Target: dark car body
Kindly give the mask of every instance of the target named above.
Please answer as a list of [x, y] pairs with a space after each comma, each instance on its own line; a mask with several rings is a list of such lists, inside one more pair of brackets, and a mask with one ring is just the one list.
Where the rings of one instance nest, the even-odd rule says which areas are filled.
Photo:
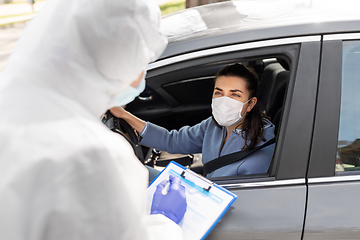
[[360, 7], [358, 1], [315, 1], [250, 0], [217, 3], [189, 9], [165, 16], [163, 20], [163, 28], [169, 39], [169, 45], [159, 60], [149, 65], [147, 77], [147, 87], [140, 97], [126, 107], [139, 117], [170, 129], [177, 129], [185, 125], [193, 125], [212, 115], [210, 107], [215, 73], [229, 63], [240, 62], [253, 68], [260, 78], [259, 102], [276, 126], [276, 143], [271, 166], [266, 174], [225, 177], [210, 179], [236, 193], [239, 197], [206, 239], [360, 239], [360, 172], [358, 167], [360, 159], [360, 123], [354, 120], [360, 117], [360, 97], [353, 93], [360, 93]]

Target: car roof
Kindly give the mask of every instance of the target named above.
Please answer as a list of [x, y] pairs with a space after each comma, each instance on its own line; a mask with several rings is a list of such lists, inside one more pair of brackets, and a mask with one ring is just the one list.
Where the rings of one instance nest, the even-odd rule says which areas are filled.
[[169, 45], [161, 57], [165, 58], [183, 53], [190, 52], [197, 50], [251, 41], [281, 38], [284, 37], [337, 33], [356, 32], [360, 31], [360, 1], [356, 0], [343, 0], [339, 1], [331, 0], [238, 0], [236, 1], [221, 2], [187, 9], [164, 16], [162, 22], [162, 30], [167, 36], [169, 41]]

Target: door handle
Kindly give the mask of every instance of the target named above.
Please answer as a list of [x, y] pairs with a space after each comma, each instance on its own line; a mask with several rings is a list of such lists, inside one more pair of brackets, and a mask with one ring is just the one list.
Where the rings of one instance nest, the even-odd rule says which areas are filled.
[[153, 99], [152, 95], [144, 97], [138, 96], [138, 99], [141, 101], [149, 101]]

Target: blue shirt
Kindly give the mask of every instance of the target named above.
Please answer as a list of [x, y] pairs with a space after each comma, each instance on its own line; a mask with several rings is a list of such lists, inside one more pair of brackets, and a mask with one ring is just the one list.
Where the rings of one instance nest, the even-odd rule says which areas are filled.
[[[245, 141], [239, 128], [232, 131], [228, 139], [221, 150], [221, 146], [226, 133], [226, 128], [217, 126], [212, 117], [210, 117], [191, 127], [185, 126], [178, 130], [169, 131], [166, 129], [151, 123], [147, 122], [141, 134], [141, 144], [171, 153], [188, 154], [202, 153], [202, 162], [204, 164], [218, 157], [239, 151], [243, 148]], [[274, 146], [273, 144], [259, 150], [239, 161], [220, 168], [209, 174], [205, 177], [215, 177], [254, 174], [267, 173], [272, 157]], [[264, 118], [264, 136], [267, 141], [261, 141], [257, 146], [261, 145], [273, 138], [275, 126], [268, 120]]]

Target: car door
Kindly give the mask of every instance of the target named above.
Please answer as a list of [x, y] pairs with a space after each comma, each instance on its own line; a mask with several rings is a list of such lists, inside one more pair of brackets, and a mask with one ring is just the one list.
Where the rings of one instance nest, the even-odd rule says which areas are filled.
[[360, 239], [360, 210], [359, 206], [360, 180], [360, 97], [360, 34], [355, 32], [350, 34], [337, 34], [324, 36], [321, 59], [321, 67], [313, 139], [308, 174], [308, 200], [304, 235], [304, 239]]
[[289, 38], [266, 40], [226, 46], [183, 54], [160, 60], [150, 65], [148, 69], [147, 88], [140, 98], [129, 105], [128, 109], [138, 116], [170, 129], [180, 127], [186, 124], [192, 125], [211, 115], [210, 105], [214, 74], [223, 66], [230, 63], [240, 62], [252, 65], [256, 68], [259, 61], [263, 64], [267, 61], [283, 59], [287, 61], [290, 73], [283, 101], [280, 107], [280, 118], [278, 122], [276, 145], [271, 166], [267, 173], [256, 175], [225, 177], [211, 179], [238, 195], [237, 200], [209, 235], [206, 239], [301, 239], [303, 227], [306, 202], [306, 173], [311, 144], [317, 89], [317, 83], [320, 54], [320, 36], [305, 36]]
[[[314, 115], [320, 53], [320, 36], [315, 36], [300, 39], [300, 48], [297, 60], [293, 59], [289, 83], [283, 109], [281, 124], [277, 136], [277, 141], [272, 164], [267, 175], [261, 176], [234, 177], [233, 179], [213, 179], [219, 184], [229, 189], [238, 195], [238, 199], [232, 207], [210, 234], [207, 239], [301, 239], [305, 214], [307, 190], [305, 177], [310, 150]], [[290, 41], [295, 39], [287, 39]]]

